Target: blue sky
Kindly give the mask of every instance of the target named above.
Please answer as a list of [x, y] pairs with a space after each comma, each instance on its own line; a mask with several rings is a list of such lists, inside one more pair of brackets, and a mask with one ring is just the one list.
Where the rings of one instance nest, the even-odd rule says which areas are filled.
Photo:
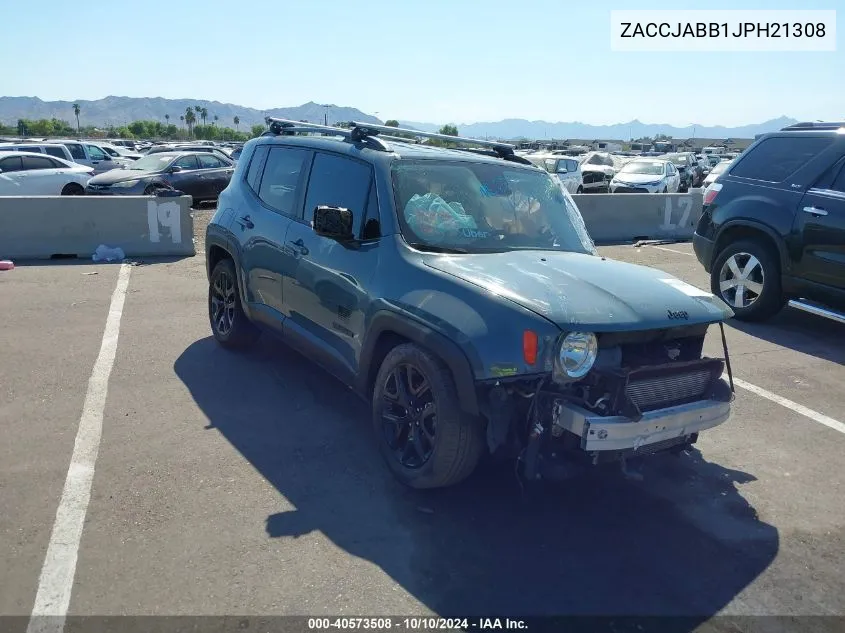
[[839, 34], [836, 53], [611, 53], [609, 13], [613, 9], [836, 9], [841, 0], [670, 2], [612, 2], [572, 0], [310, 0], [166, 1], [122, 2], [91, 0], [82, 2], [21, 2], [5, 8], [0, 30], [1, 58], [18, 60], [4, 65], [0, 85], [1, 96], [37, 96], [47, 100], [97, 99], [109, 95], [209, 99], [264, 109], [313, 101], [352, 106], [386, 119], [464, 123], [519, 118], [606, 124], [638, 119], [646, 123], [733, 125], [758, 122], [782, 115], [803, 119], [845, 119], [845, 55]]

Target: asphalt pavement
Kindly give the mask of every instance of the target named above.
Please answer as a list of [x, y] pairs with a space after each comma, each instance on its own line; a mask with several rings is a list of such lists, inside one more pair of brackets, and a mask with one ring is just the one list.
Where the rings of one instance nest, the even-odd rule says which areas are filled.
[[[73, 564], [69, 615], [408, 615], [412, 614], [619, 615], [845, 615], [845, 473], [842, 467], [845, 436], [835, 425], [845, 421], [845, 326], [789, 309], [768, 324], [726, 326], [738, 393], [731, 421], [703, 435], [692, 455], [649, 460], [643, 481], [626, 480], [617, 471], [598, 473], [526, 497], [509, 468], [485, 467], [461, 486], [443, 491], [413, 492], [395, 482], [381, 461], [371, 436], [366, 405], [307, 360], [267, 337], [249, 354], [228, 353], [212, 341], [207, 320], [204, 259], [200, 257], [131, 265], [116, 338], [103, 336], [121, 265], [37, 263], [0, 274], [4, 326], [0, 331], [0, 429], [0, 615], [30, 616], [53, 560], [46, 556], [70, 464], [92, 372], [96, 378], [102, 349], [114, 346], [92, 487]], [[660, 268], [704, 289], [709, 285], [687, 243], [658, 246], [601, 248], [603, 255]], [[711, 335], [706, 350], [721, 355], [721, 340]]]

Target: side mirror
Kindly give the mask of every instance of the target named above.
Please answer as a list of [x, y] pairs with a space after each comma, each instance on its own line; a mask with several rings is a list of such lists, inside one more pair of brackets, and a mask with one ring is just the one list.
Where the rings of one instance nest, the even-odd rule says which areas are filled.
[[559, 168], [557, 172], [559, 174], [567, 174], [568, 172], [569, 171], [565, 168]]
[[352, 241], [354, 237], [352, 228], [353, 224], [353, 213], [348, 209], [323, 205], [315, 207], [314, 214], [313, 227], [316, 234], [341, 242], [348, 241]]
[[168, 173], [177, 173], [182, 171], [182, 170], [181, 166], [175, 165], [167, 169]]

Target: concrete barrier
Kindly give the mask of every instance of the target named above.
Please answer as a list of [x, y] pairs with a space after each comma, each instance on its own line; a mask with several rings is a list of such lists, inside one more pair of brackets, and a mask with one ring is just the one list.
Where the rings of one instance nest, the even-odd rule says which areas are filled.
[[57, 255], [73, 255], [89, 259], [99, 245], [122, 248], [127, 257], [154, 256], [187, 256], [195, 254], [190, 197], [102, 196], [45, 196], [41, 197], [0, 197], [0, 258], [35, 259], [47, 259]]
[[639, 239], [691, 239], [702, 212], [703, 200], [703, 189], [695, 189], [683, 194], [582, 194], [573, 196], [581, 212], [589, 233], [596, 243], [628, 242]]

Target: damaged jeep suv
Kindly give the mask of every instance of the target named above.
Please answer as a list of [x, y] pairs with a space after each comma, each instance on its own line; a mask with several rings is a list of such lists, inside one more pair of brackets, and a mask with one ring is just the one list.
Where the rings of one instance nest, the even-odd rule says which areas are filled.
[[[358, 123], [340, 129], [270, 118], [270, 131], [246, 144], [230, 185], [223, 191], [206, 236], [209, 318], [215, 339], [231, 349], [252, 344], [262, 331], [272, 332], [371, 402], [375, 439], [388, 466], [401, 481], [418, 489], [452, 485], [469, 475], [485, 453], [517, 460], [522, 474], [529, 479], [564, 477], [573, 468], [690, 447], [701, 432], [727, 420], [733, 391], [722, 375], [726, 360], [702, 356], [707, 328], [733, 316], [722, 300], [655, 269], [613, 261], [598, 255], [571, 195], [545, 171], [526, 163], [507, 145]], [[428, 137], [440, 146], [415, 143], [414, 138]]]

